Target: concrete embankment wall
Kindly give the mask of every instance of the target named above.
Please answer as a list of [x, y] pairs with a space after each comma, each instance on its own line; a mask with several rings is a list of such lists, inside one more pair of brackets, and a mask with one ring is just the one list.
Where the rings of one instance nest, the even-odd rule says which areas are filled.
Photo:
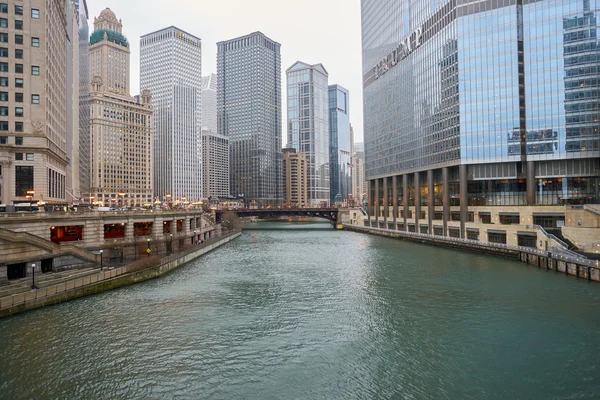
[[352, 231], [405, 240], [415, 242], [434, 245], [440, 247], [452, 248], [512, 259], [541, 268], [592, 281], [600, 282], [600, 268], [591, 261], [583, 258], [579, 260], [535, 249], [515, 248], [487, 243], [481, 243], [476, 241], [426, 235], [353, 225], [344, 225], [344, 229]]
[[132, 272], [126, 267], [115, 268], [110, 270], [100, 271], [96, 274], [91, 275], [57, 285], [0, 299], [0, 318], [6, 316], [38, 308], [113, 289], [156, 278], [176, 269], [224, 244], [228, 243], [242, 234], [238, 232], [206, 245], [197, 250], [180, 255], [175, 254], [160, 260], [161, 264]]

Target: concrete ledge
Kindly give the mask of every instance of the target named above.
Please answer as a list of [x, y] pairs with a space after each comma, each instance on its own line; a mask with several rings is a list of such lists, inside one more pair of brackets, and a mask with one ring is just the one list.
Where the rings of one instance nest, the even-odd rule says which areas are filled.
[[38, 290], [11, 296], [0, 299], [0, 318], [22, 312], [38, 308], [105, 291], [160, 277], [213, 250], [239, 237], [242, 232], [237, 232], [218, 241], [189, 253], [180, 255], [175, 254], [163, 259], [159, 265], [129, 273], [126, 266], [108, 271], [100, 271], [96, 274], [89, 277], [89, 284], [76, 287], [75, 281], [66, 282], [42, 290]]

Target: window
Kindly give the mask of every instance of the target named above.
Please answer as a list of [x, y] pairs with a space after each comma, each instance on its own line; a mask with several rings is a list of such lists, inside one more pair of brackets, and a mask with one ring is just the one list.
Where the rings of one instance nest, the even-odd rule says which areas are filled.
[[28, 190], [33, 190], [34, 186], [34, 166], [15, 166], [15, 190], [16, 188], [15, 196], [26, 196]]
[[23, 132], [23, 122], [15, 122], [15, 131], [18, 132]]
[[23, 57], [23, 49], [15, 49], [15, 58], [18, 59], [22, 59]]
[[0, 12], [3, 13], [8, 13], [8, 4], [4, 3], [0, 3]]
[[23, 43], [23, 35], [17, 34], [15, 34], [15, 44], [17, 44], [22, 45]]
[[4, 106], [0, 106], [0, 116], [8, 116], [8, 107]]
[[31, 17], [35, 19], [39, 19], [40, 18], [40, 14], [39, 9], [31, 9]]
[[23, 78], [15, 78], [15, 87], [18, 88], [23, 88], [24, 81]]
[[9, 68], [8, 67], [8, 63], [2, 62], [0, 62], [0, 71], [3, 72], [8, 72]]
[[23, 137], [15, 137], [15, 145], [23, 145]]
[[8, 48], [0, 47], [0, 57], [8, 57]]
[[0, 121], [0, 131], [8, 131], [8, 121]]
[[7, 144], [8, 142], [8, 137], [6, 136], [0, 136], [0, 144]]
[[33, 66], [33, 64], [31, 68], [32, 70], [32, 75], [40, 75], [40, 67], [38, 66]]
[[5, 18], [0, 18], [0, 28], [8, 28], [8, 20]]
[[40, 95], [38, 94], [32, 94], [32, 101], [31, 99], [32, 104], [40, 104]]
[[0, 77], [0, 86], [4, 87], [8, 87], [8, 78], [6, 77]]
[[1, 32], [0, 33], [0, 42], [4, 43], [8, 43], [8, 37], [9, 37], [7, 33]]
[[15, 153], [15, 160], [17, 160], [22, 161], [23, 159], [23, 153]]
[[23, 93], [15, 93], [15, 102], [17, 102], [22, 103], [23, 101]]
[[15, 5], [15, 15], [23, 15], [23, 6], [21, 5]]
[[33, 161], [34, 159], [34, 154], [32, 153], [26, 153], [26, 160], [29, 161]]
[[23, 64], [15, 64], [15, 72], [18, 73], [23, 73]]
[[15, 20], [15, 29], [22, 30], [23, 28], [23, 21], [21, 20]]
[[8, 101], [9, 98], [8, 93], [9, 92], [0, 92], [0, 101]]
[[24, 113], [24, 111], [23, 107], [15, 107], [15, 116], [20, 117], [22, 117]]
[[40, 46], [40, 42], [39, 38], [35, 37], [32, 37], [31, 39], [31, 43], [32, 47], [38, 47]]

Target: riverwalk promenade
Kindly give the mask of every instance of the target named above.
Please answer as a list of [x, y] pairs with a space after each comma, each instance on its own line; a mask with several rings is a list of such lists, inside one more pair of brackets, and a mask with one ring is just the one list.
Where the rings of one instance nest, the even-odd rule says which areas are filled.
[[354, 224], [346, 224], [342, 227], [347, 230], [371, 234], [433, 245], [443, 247], [463, 250], [498, 256], [516, 260], [548, 270], [575, 276], [581, 279], [600, 282], [600, 266], [598, 260], [592, 260], [570, 251], [562, 249], [543, 250], [521, 246], [513, 246], [504, 244], [483, 242], [474, 240], [426, 234], [414, 232], [408, 232], [389, 229], [361, 226]]
[[[232, 230], [207, 240], [199, 245], [189, 245], [175, 253], [150, 256], [124, 264], [109, 263], [43, 275], [36, 281], [28, 277], [0, 287], [0, 318], [17, 313], [42, 307], [101, 292], [159, 277], [227, 243], [241, 235], [241, 230]], [[32, 283], [36, 288], [32, 289]]]

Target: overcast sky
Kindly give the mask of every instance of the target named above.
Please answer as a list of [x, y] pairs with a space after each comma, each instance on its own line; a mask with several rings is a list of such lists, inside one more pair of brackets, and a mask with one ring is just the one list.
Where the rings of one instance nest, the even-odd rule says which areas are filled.
[[329, 84], [338, 84], [350, 90], [350, 118], [355, 134], [355, 142], [362, 141], [361, 39], [360, 32], [360, 0], [147, 0], [87, 0], [89, 13], [90, 34], [93, 30], [93, 20], [106, 7], [110, 8], [123, 23], [123, 32], [130, 42], [131, 52], [131, 94], [139, 94], [139, 39], [141, 35], [173, 25], [202, 39], [202, 74], [216, 73], [216, 42], [259, 31], [281, 44], [282, 64], [282, 109], [284, 121], [287, 117], [285, 100], [286, 96], [285, 70], [297, 60], [312, 64], [322, 63], [329, 73]]

